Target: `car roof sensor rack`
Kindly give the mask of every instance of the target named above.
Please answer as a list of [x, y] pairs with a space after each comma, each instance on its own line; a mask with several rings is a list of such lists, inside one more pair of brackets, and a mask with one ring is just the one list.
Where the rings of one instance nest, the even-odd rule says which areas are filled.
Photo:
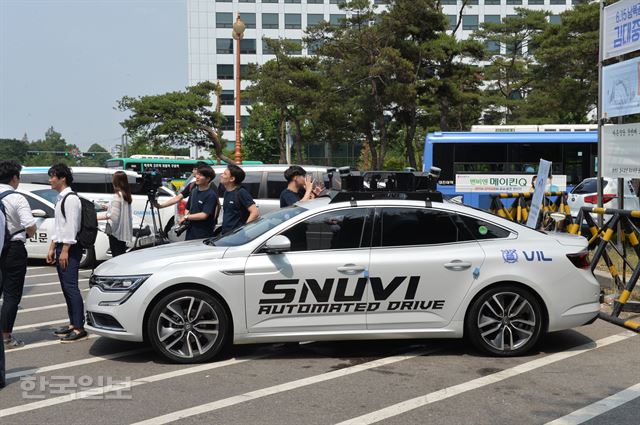
[[428, 205], [432, 202], [442, 202], [443, 198], [441, 193], [436, 189], [441, 170], [433, 166], [429, 172], [416, 172], [411, 169], [404, 171], [369, 171], [361, 172], [348, 167], [341, 168], [329, 170], [331, 189], [331, 203], [344, 202], [350, 201], [354, 206], [357, 200], [379, 200], [383, 199], [396, 200], [416, 200], [425, 201]]

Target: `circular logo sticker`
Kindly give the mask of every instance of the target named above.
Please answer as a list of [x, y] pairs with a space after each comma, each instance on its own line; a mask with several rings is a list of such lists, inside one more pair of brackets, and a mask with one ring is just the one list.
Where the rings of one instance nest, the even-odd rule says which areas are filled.
[[486, 235], [488, 232], [488, 228], [485, 226], [480, 226], [478, 229], [480, 235]]

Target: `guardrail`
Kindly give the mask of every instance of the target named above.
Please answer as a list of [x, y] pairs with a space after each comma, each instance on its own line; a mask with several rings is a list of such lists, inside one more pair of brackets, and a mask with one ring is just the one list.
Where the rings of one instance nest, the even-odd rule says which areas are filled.
[[[574, 221], [566, 226], [569, 233], [581, 235], [583, 222], [589, 230], [589, 248], [595, 250], [591, 263], [591, 270], [594, 271], [600, 259], [604, 260], [614, 281], [616, 288], [620, 293], [619, 298], [615, 300], [611, 314], [600, 312], [599, 318], [635, 331], [640, 333], [640, 324], [631, 320], [624, 320], [619, 317], [622, 312], [640, 312], [640, 302], [628, 301], [640, 277], [640, 262], [634, 265], [628, 260], [624, 246], [621, 251], [612, 240], [619, 224], [621, 225], [623, 240], [629, 242], [636, 255], [640, 258], [640, 231], [631, 218], [640, 218], [640, 211], [634, 211], [602, 208], [596, 207], [582, 207]], [[610, 248], [624, 261], [624, 266], [629, 267], [632, 273], [628, 281], [626, 281], [626, 272], [621, 277], [606, 248]], [[591, 214], [610, 216], [600, 229]]]
[[[507, 193], [491, 195], [492, 200], [490, 208], [490, 212], [504, 218], [524, 225], [528, 221], [531, 199], [534, 192], [525, 192], [523, 193]], [[551, 213], [562, 213], [570, 219], [570, 210], [567, 202], [568, 196], [567, 192], [545, 192], [541, 210], [541, 218], [538, 219], [541, 228], [548, 229], [554, 226], [554, 221], [550, 216]], [[502, 201], [506, 199], [513, 199], [508, 209]], [[550, 198], [555, 197], [555, 199]]]

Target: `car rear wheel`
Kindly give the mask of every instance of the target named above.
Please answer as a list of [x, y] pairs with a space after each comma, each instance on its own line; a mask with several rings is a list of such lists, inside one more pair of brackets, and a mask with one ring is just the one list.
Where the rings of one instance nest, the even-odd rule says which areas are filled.
[[153, 348], [161, 355], [174, 362], [181, 363], [193, 363], [211, 360], [226, 344], [229, 338], [229, 319], [225, 309], [215, 297], [203, 291], [191, 289], [185, 289], [169, 294], [156, 303], [151, 312], [147, 324], [147, 334]]
[[543, 327], [543, 318], [542, 311], [539, 301], [530, 291], [515, 285], [504, 285], [492, 288], [483, 293], [474, 301], [467, 316], [465, 326], [467, 335], [473, 344], [479, 349], [490, 354], [500, 356], [515, 356], [523, 354], [530, 350], [538, 341], [541, 335]]

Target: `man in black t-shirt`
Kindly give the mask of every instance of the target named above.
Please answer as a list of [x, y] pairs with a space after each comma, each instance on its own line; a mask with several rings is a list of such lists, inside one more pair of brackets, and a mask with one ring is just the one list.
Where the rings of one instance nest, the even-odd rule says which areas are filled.
[[[186, 184], [181, 188], [180, 192], [171, 198], [161, 203], [156, 201], [154, 206], [159, 209], [165, 208], [177, 204], [182, 200], [188, 198], [191, 192], [197, 185], [195, 180], [187, 184]], [[198, 161], [195, 165], [192, 171], [192, 176], [196, 177], [195, 176], [199, 168], [204, 166], [212, 168], [204, 161]], [[215, 170], [214, 173], [212, 180], [215, 178]]]
[[196, 187], [190, 191], [188, 206], [188, 212], [180, 222], [181, 224], [188, 220], [191, 224], [187, 230], [185, 240], [203, 239], [213, 236], [219, 208], [218, 198], [216, 192], [210, 188], [210, 183], [215, 174], [212, 168], [206, 165], [199, 167], [195, 175], [195, 179]]
[[240, 185], [245, 177], [245, 172], [238, 166], [230, 163], [220, 177], [220, 181], [224, 188], [222, 232], [223, 235], [231, 232], [237, 228], [258, 218], [259, 216], [259, 211], [252, 197], [248, 191]]
[[[312, 199], [313, 193], [313, 183], [311, 178], [301, 166], [293, 165], [288, 168], [284, 173], [284, 176], [288, 184], [286, 188], [281, 192], [280, 199], [280, 206], [281, 208], [293, 205], [297, 202]], [[304, 189], [304, 195], [300, 194]]]

